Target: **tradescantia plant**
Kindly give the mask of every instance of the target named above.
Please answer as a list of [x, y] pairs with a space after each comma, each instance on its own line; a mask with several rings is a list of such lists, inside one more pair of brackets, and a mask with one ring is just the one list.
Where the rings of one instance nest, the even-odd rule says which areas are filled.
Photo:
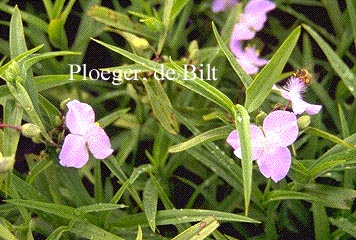
[[[356, 236], [353, 204], [356, 196], [355, 185], [355, 103], [356, 79], [353, 69], [356, 38], [355, 5], [348, 0], [343, 5], [336, 1], [283, 1], [263, 0], [235, 1], [103, 1], [47, 0], [32, 2], [0, 1], [1, 20], [0, 103], [0, 239], [222, 239], [349, 239]], [[321, 21], [307, 13], [311, 8], [324, 16]]]

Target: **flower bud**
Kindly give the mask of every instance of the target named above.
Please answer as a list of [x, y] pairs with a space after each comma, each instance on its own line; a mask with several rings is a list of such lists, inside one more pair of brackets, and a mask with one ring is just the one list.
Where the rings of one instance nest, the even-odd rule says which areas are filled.
[[32, 138], [40, 135], [41, 132], [40, 127], [34, 124], [30, 123], [25, 123], [27, 124], [22, 125], [21, 130], [22, 135], [26, 136], [24, 137]]
[[62, 101], [61, 100], [60, 107], [62, 110], [66, 109], [66, 104], [70, 101], [72, 100], [69, 98], [66, 99]]
[[258, 125], [262, 125], [264, 119], [265, 119], [267, 115], [265, 112], [261, 112], [256, 116], [255, 120], [256, 118], [256, 124]]
[[4, 157], [1, 153], [0, 151], [0, 173], [5, 173], [11, 170], [12, 170], [15, 160], [14, 156], [6, 157]]
[[193, 40], [189, 45], [188, 50], [190, 60], [191, 59], [195, 59], [196, 56], [198, 51], [199, 51], [199, 46], [197, 41], [195, 40]]
[[310, 117], [309, 115], [306, 115], [299, 117], [297, 121], [297, 122], [299, 129], [303, 129], [307, 128], [310, 124]]
[[144, 38], [136, 37], [134, 38], [133, 38], [131, 42], [133, 47], [138, 49], [142, 49], [143, 50], [148, 48], [149, 46], [149, 42]]

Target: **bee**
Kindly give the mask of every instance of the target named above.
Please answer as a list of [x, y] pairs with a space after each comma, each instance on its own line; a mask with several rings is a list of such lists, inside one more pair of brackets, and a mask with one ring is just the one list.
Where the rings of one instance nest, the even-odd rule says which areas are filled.
[[309, 85], [310, 84], [312, 79], [312, 75], [305, 69], [299, 69], [297, 70], [293, 73], [293, 77], [294, 76], [298, 78], [302, 81], [307, 85]]

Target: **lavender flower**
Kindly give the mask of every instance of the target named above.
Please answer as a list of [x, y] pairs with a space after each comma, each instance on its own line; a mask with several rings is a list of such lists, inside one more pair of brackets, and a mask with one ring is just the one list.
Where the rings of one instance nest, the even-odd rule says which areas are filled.
[[73, 100], [67, 103], [68, 109], [69, 109], [66, 116], [66, 125], [71, 133], [66, 136], [64, 142], [62, 149], [59, 156], [60, 164], [67, 167], [81, 168], [86, 164], [89, 158], [88, 148], [95, 158], [99, 159], [103, 159], [109, 156], [114, 151], [111, 148], [110, 139], [102, 128], [95, 123], [95, 114], [92, 107], [86, 103], [82, 103], [77, 100]]
[[272, 10], [276, 7], [275, 3], [267, 0], [252, 0], [247, 3], [244, 12], [240, 15], [240, 20], [235, 26], [233, 30], [232, 37], [233, 41], [248, 40], [253, 39], [256, 33], [262, 29], [264, 25], [267, 20], [267, 13]]
[[[257, 161], [261, 173], [267, 178], [271, 177], [274, 182], [278, 182], [287, 175], [291, 164], [291, 155], [287, 146], [291, 145], [297, 138], [298, 134], [298, 129], [296, 115], [291, 112], [278, 110], [270, 113], [264, 120], [263, 125], [263, 132], [260, 128], [253, 124], [250, 125], [250, 131], [252, 150], [252, 159]], [[228, 144], [234, 148], [234, 153], [238, 158], [242, 158], [241, 149], [241, 145], [238, 133], [235, 129], [230, 134], [226, 140]]]
[[292, 105], [293, 112], [296, 114], [300, 114], [304, 112], [308, 113], [309, 115], [313, 115], [318, 113], [321, 110], [322, 106], [320, 105], [310, 104], [306, 102], [302, 99], [302, 95], [306, 90], [307, 87], [306, 82], [296, 77], [291, 77], [288, 81], [286, 85], [285, 84], [284, 89], [278, 89], [283, 97], [288, 100], [291, 101]]
[[219, 12], [225, 11], [228, 7], [231, 7], [240, 1], [236, 0], [213, 0], [211, 6], [212, 11], [216, 13]]
[[258, 73], [259, 69], [259, 67], [263, 66], [268, 63], [268, 60], [261, 58], [259, 58], [259, 54], [258, 52], [255, 48], [251, 47], [247, 47], [244, 49], [242, 48], [241, 43], [240, 41], [231, 41], [230, 44], [230, 48], [233, 53], [236, 57], [237, 60], [243, 69], [249, 74], [254, 74]]

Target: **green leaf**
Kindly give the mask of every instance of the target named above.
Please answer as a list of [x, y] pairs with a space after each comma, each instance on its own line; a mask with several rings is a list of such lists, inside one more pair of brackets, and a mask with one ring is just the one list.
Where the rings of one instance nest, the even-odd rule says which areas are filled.
[[152, 231], [153, 232], [155, 232], [156, 228], [156, 218], [158, 199], [158, 193], [151, 179], [149, 179], [146, 183], [146, 184], [143, 191], [143, 200], [144, 212], [147, 218], [147, 220]]
[[234, 108], [234, 105], [230, 99], [223, 93], [205, 81], [202, 80], [193, 74], [186, 74], [190, 76], [185, 76], [183, 69], [173, 62], [172, 63], [176, 69], [171, 68], [166, 65], [163, 65], [149, 60], [141, 57], [117, 47], [111, 45], [100, 41], [95, 39], [92, 39], [96, 42], [104, 46], [113, 51], [118, 53], [151, 70], [159, 74], [159, 75], [166, 76], [167, 72], [172, 72], [176, 74], [176, 78], [171, 80], [197, 93], [214, 102], [224, 108], [228, 111], [232, 113], [232, 109]]
[[252, 168], [253, 168], [251, 144], [250, 131], [250, 118], [247, 111], [244, 107], [240, 105], [236, 105], [235, 108], [234, 117], [236, 129], [237, 129], [241, 145], [242, 157], [241, 161], [242, 169], [242, 174], [244, 191], [245, 205], [245, 214], [247, 217], [250, 201], [251, 196], [252, 180]]
[[169, 150], [170, 153], [174, 153], [183, 151], [193, 147], [204, 143], [207, 142], [218, 140], [226, 138], [229, 133], [233, 130], [230, 126], [223, 126], [208, 131], [196, 136], [189, 140], [182, 143], [177, 144], [170, 147]]
[[27, 71], [29, 68], [38, 62], [42, 60], [44, 60], [48, 58], [52, 58], [60, 56], [73, 55], [78, 55], [82, 54], [80, 52], [62, 51], [58, 51], [56, 52], [49, 52], [37, 54], [35, 54], [29, 57], [24, 61], [23, 65], [23, 69]]
[[193, 240], [203, 240], [218, 228], [219, 224], [215, 217], [212, 216], [205, 219], [191, 227], [187, 229], [183, 232], [177, 236], [172, 239], [173, 240], [188, 240], [186, 239]]
[[136, 240], [143, 240], [143, 237], [142, 230], [141, 226], [138, 226], [138, 230]]
[[350, 209], [353, 199], [356, 198], [356, 191], [352, 189], [331, 186], [319, 184], [310, 184], [306, 186], [305, 187], [305, 192], [311, 195], [319, 198], [323, 200], [327, 204], [320, 203], [322, 204], [329, 207], [341, 209]]
[[355, 46], [354, 46], [356, 49], [356, 5], [354, 1], [355, 0], [346, 0], [347, 9], [349, 16], [351, 24], [351, 27], [353, 35], [354, 42]]
[[70, 232], [75, 234], [83, 238], [90, 239], [95, 239], [102, 240], [100, 239], [111, 240], [126, 240], [124, 239], [119, 237], [99, 227], [94, 225], [87, 222], [76, 221], [73, 225], [70, 230]]
[[80, 219], [85, 220], [85, 219], [82, 214], [82, 212], [78, 211], [72, 207], [61, 205], [36, 201], [30, 200], [14, 199], [10, 199], [5, 201], [9, 203], [17, 206], [21, 206], [32, 209], [35, 209], [51, 214], [67, 219], [74, 220], [78, 220]]
[[108, 126], [114, 122], [121, 116], [127, 113], [130, 109], [131, 108], [126, 108], [124, 109], [120, 109], [116, 111], [115, 111], [108, 115], [102, 118], [97, 121], [102, 128], [104, 128]]
[[325, 205], [326, 205], [326, 201], [325, 201], [321, 198], [302, 192], [291, 191], [287, 190], [275, 190], [268, 192], [266, 195], [266, 203], [273, 201], [286, 200], [292, 200], [290, 199], [299, 200], [303, 200], [311, 202], [319, 203]]
[[10, 91], [14, 97], [21, 105], [30, 118], [33, 124], [37, 125], [41, 130], [42, 135], [49, 141], [51, 141], [51, 140], [44, 126], [40, 117], [37, 113], [29, 95], [26, 90], [19, 82], [15, 82], [15, 84], [14, 84], [7, 82], [7, 85]]
[[[260, 223], [253, 219], [243, 216], [236, 214], [217, 211], [208, 210], [192, 209], [173, 209], [171, 210], [165, 210], [157, 211], [156, 221], [156, 225], [161, 225], [176, 224], [201, 221], [205, 218], [210, 216], [214, 216], [218, 221], [239, 222], [256, 223]], [[148, 226], [148, 222], [144, 213], [135, 214], [126, 216], [118, 219], [113, 223], [112, 227], [125, 228], [135, 228], [139, 225], [144, 226]]]
[[171, 22], [171, 14], [173, 5], [175, 1], [173, 0], [166, 0], [165, 2], [164, 0], [163, 12], [162, 23], [164, 28], [164, 32], [161, 35], [158, 41], [157, 51], [157, 55], [160, 55], [167, 37], [167, 35]]
[[315, 239], [321, 239], [326, 240], [331, 239], [330, 228], [328, 218], [325, 207], [319, 204], [315, 203], [313, 203], [312, 206], [313, 217], [314, 227]]
[[53, 46], [59, 49], [68, 49], [68, 41], [64, 25], [65, 25], [65, 21], [61, 18], [57, 18], [55, 19], [51, 19], [48, 28], [48, 36], [50, 41]]
[[356, 148], [351, 148], [353, 149], [347, 149], [340, 152], [333, 153], [329, 155], [320, 157], [314, 164], [310, 166], [307, 172], [310, 176], [316, 177], [318, 175], [322, 173], [326, 170], [328, 170], [336, 166], [346, 163], [346, 164], [350, 161], [351, 161], [355, 160], [356, 156]]
[[348, 148], [354, 148], [354, 147], [345, 141], [332, 134], [329, 133], [316, 128], [310, 127], [305, 131], [305, 132], [309, 134], [315, 135], [331, 141], [335, 143], [340, 144]]
[[121, 204], [99, 203], [96, 203], [98, 204], [94, 204], [85, 206], [83, 206], [76, 209], [80, 211], [80, 212], [91, 213], [89, 212], [94, 212], [107, 211], [114, 210], [120, 208], [124, 208], [128, 206]]
[[243, 84], [246, 88], [249, 87], [253, 80], [243, 69], [237, 61], [235, 56], [233, 55], [224, 42], [220, 36], [216, 28], [214, 23], [212, 23], [213, 31], [216, 39], [221, 50], [222, 50], [229, 62], [232, 67], [241, 80]]
[[88, 12], [87, 14], [91, 17], [100, 22], [108, 26], [116, 28], [120, 30], [128, 32], [151, 39], [155, 40], [156, 36], [152, 34], [153, 33], [146, 31], [148, 30], [139, 26], [141, 25], [135, 25], [128, 16], [122, 13], [118, 12], [117, 12], [106, 7], [100, 6], [93, 6]]
[[356, 232], [355, 223], [350, 222], [350, 220], [345, 218], [339, 217], [341, 218], [329, 218], [330, 222], [338, 228], [338, 229], [348, 233], [349, 234], [355, 238], [356, 238]]
[[[3, 131], [3, 139], [7, 139], [6, 140], [1, 142], [2, 149], [2, 153], [4, 157], [13, 157], [15, 156], [19, 140], [20, 134], [21, 133], [17, 130], [9, 128], [5, 128]], [[23, 109], [19, 107], [17, 102], [16, 102], [12, 99], [9, 99], [5, 102], [4, 109], [3, 123], [8, 124], [16, 126], [20, 126], [21, 124], [22, 119]]]
[[279, 76], [282, 72], [298, 40], [300, 34], [301, 28], [297, 26], [291, 33], [279, 48], [273, 56], [267, 65], [262, 68], [262, 69], [255, 78], [250, 86], [246, 89], [246, 99], [245, 106], [248, 112], [252, 112], [258, 108], [269, 94], [272, 88], [274, 83], [277, 81]]
[[303, 25], [303, 26], [314, 39], [322, 50], [335, 72], [339, 75], [342, 80], [354, 97], [356, 97], [356, 77], [354, 73], [352, 71], [329, 45], [326, 41], [321, 38], [317, 32], [316, 32], [308, 26], [307, 25]]
[[173, 108], [171, 103], [160, 82], [154, 79], [150, 79], [149, 81], [142, 80], [145, 87], [149, 100], [151, 104], [153, 113], [164, 129], [173, 134], [177, 134], [179, 131], [179, 126], [172, 109]]
[[1, 239], [12, 240], [17, 240], [19, 239], [15, 237], [8, 228], [7, 228], [2, 224], [0, 222], [0, 237]]
[[19, 55], [27, 51], [27, 49], [22, 22], [21, 15], [20, 11], [17, 6], [14, 7], [14, 11], [11, 18], [10, 25], [10, 36], [9, 36], [11, 59], [13, 59]]
[[8, 68], [14, 62], [20, 62], [20, 60], [21, 60], [32, 54], [36, 52], [44, 46], [42, 45], [39, 46], [34, 48], [33, 48], [15, 57], [15, 58], [8, 62], [4, 65], [0, 67], [0, 76], [3, 77], [2, 75]]

